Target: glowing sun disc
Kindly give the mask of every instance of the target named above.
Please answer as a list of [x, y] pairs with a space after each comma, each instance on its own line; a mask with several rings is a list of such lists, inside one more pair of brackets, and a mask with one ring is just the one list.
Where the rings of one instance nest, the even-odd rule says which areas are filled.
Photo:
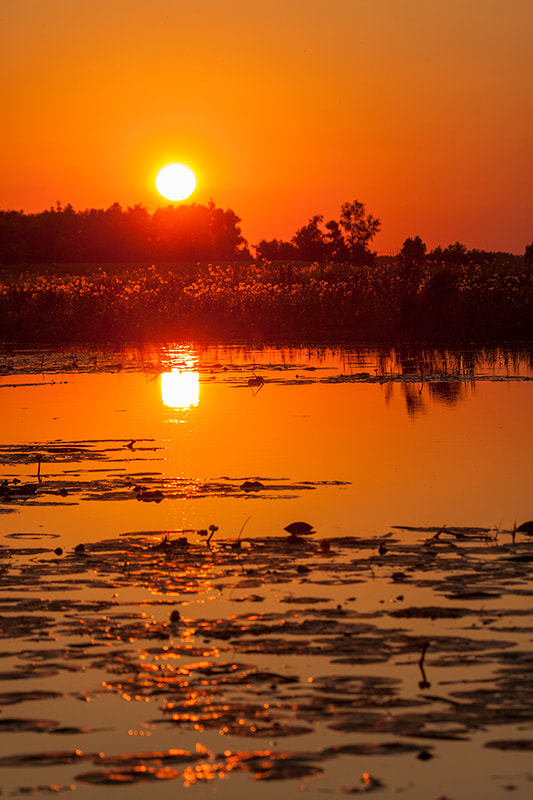
[[197, 183], [195, 174], [189, 167], [184, 164], [176, 163], [170, 163], [163, 167], [156, 176], [155, 182], [158, 192], [165, 198], [172, 201], [177, 201], [185, 199], [191, 195], [195, 189]]

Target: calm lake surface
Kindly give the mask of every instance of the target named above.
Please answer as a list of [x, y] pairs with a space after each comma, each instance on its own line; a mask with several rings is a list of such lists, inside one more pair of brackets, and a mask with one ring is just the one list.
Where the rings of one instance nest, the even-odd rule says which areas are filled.
[[[5, 793], [76, 791], [76, 797], [107, 796], [110, 784], [127, 783], [128, 797], [142, 797], [149, 790], [166, 799], [185, 785], [197, 796], [233, 797], [250, 789], [262, 797], [305, 791], [311, 796], [375, 790], [411, 798], [499, 796], [530, 797], [533, 784], [533, 689], [530, 676], [522, 691], [530, 700], [504, 720], [500, 713], [514, 704], [510, 688], [533, 663], [530, 568], [533, 541], [512, 529], [533, 517], [531, 485], [533, 354], [531, 347], [457, 351], [421, 349], [199, 347], [178, 345], [117, 352], [32, 350], [3, 352], [0, 357], [1, 599], [4, 653], [0, 669], [0, 781]], [[291, 542], [284, 528], [295, 520], [309, 522], [315, 533]], [[342, 705], [347, 695], [360, 712], [357, 725]], [[347, 652], [341, 643], [358, 637], [361, 649]], [[480, 694], [494, 680], [494, 695]]]
[[[42, 477], [67, 478], [78, 464], [43, 451], [45, 443], [93, 442], [95, 450], [115, 447], [103, 456], [105, 462], [82, 465], [88, 469], [116, 470], [115, 475], [135, 473], [170, 494], [179, 487], [164, 482], [181, 481], [180, 498], [159, 504], [99, 503], [96, 492], [90, 510], [92, 525], [81, 537], [89, 540], [122, 528], [203, 528], [214, 522], [225, 537], [236, 536], [247, 517], [246, 536], [278, 535], [292, 519], [310, 520], [320, 536], [384, 534], [391, 525], [473, 525], [508, 529], [531, 517], [530, 449], [532, 438], [533, 367], [527, 354], [470, 354], [469, 358], [448, 353], [382, 353], [370, 350], [258, 350], [234, 348], [199, 350], [179, 348], [117, 354], [26, 353], [2, 379], [1, 440], [5, 446], [27, 444], [42, 452]], [[9, 519], [14, 530], [25, 531], [29, 522], [49, 525], [70, 544], [79, 538], [77, 511], [66, 499], [62, 507], [31, 508]], [[215, 491], [221, 481], [237, 489], [247, 478], [264, 483], [264, 492]], [[13, 468], [12, 473], [28, 481], [37, 474], [35, 463]], [[214, 490], [201, 492], [197, 487], [211, 484]]]

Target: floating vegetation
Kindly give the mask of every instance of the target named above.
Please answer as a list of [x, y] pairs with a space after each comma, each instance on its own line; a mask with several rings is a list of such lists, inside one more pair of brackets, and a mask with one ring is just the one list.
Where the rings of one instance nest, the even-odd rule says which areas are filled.
[[[74, 505], [84, 501], [116, 501], [135, 500], [139, 502], [159, 504], [162, 500], [171, 500], [210, 497], [245, 497], [252, 498], [260, 492], [262, 499], [270, 497], [293, 497], [319, 487], [348, 485], [341, 481], [289, 481], [285, 479], [228, 477], [204, 480], [183, 477], [169, 478], [160, 473], [135, 473], [130, 471], [131, 462], [160, 460], [163, 448], [151, 439], [125, 440], [118, 439], [75, 442], [47, 442], [29, 445], [0, 446], [0, 465], [11, 468], [37, 464], [39, 479], [32, 483], [22, 483], [19, 478], [10, 476], [0, 477], [0, 511], [8, 511], [17, 506], [58, 506]], [[59, 465], [78, 464], [76, 469], [57, 471]], [[113, 466], [95, 469], [87, 465], [95, 462]], [[135, 441], [134, 456], [130, 446]]]
[[[532, 562], [509, 560], [510, 554], [530, 552], [531, 542], [502, 544], [467, 528], [456, 530], [454, 550], [434, 548], [439, 540], [420, 530], [420, 542], [406, 544], [389, 537], [386, 559], [378, 553], [382, 539], [334, 538], [327, 558], [313, 539], [294, 561], [286, 535], [248, 540], [246, 549], [235, 551], [233, 541], [219, 538], [192, 543], [185, 532], [140, 531], [74, 549], [55, 559], [38, 558], [26, 569], [24, 536], [1, 553], [12, 569], [0, 573], [2, 633], [12, 644], [0, 681], [29, 682], [29, 688], [0, 692], [0, 706], [16, 705], [21, 715], [0, 717], [0, 735], [49, 734], [93, 738], [100, 729], [83, 724], [83, 710], [62, 723], [60, 712], [66, 702], [116, 699], [135, 705], [146, 730], [179, 731], [183, 738], [215, 734], [231, 745], [216, 752], [176, 750], [110, 754], [44, 750], [1, 756], [0, 767], [86, 763], [89, 767], [75, 776], [76, 783], [105, 786], [176, 780], [186, 785], [229, 777], [232, 772], [247, 772], [257, 780], [313, 779], [322, 774], [330, 761], [346, 757], [385, 756], [431, 758], [440, 741], [465, 742], [481, 729], [528, 724], [533, 717], [533, 655], [529, 646], [533, 611], [520, 601], [531, 596]], [[387, 601], [361, 611], [354, 599], [338, 603], [320, 591], [330, 584], [350, 592], [373, 575]], [[407, 577], [411, 586], [433, 591], [435, 604], [406, 604], [402, 596], [388, 594], [398, 570]], [[488, 748], [529, 752], [532, 740], [521, 737], [487, 740]], [[358, 738], [313, 751], [308, 745], [317, 731]], [[191, 597], [205, 598], [217, 586], [220, 600], [212, 607], [227, 613], [210, 615], [204, 601], [192, 611]], [[24, 713], [27, 705], [47, 701], [57, 714], [51, 718]], [[51, 681], [68, 674], [74, 682], [65, 692], [54, 692]], [[345, 788], [350, 793], [381, 787], [381, 778]], [[271, 745], [285, 738], [303, 743], [301, 749], [282, 750]], [[241, 739], [257, 741], [258, 750], [238, 750], [231, 743]], [[80, 596], [67, 599], [60, 595], [66, 585]], [[406, 670], [414, 677], [411, 688], [404, 678]], [[250, 587], [261, 587], [261, 594], [250, 593]], [[217, 525], [204, 529], [212, 537]], [[119, 715], [111, 725], [121, 726]]]
[[[127, 348], [121, 352], [94, 350], [84, 347], [69, 348], [45, 347], [17, 349], [4, 347], [0, 344], [0, 389], [53, 386], [68, 383], [70, 380], [56, 380], [53, 376], [73, 376], [81, 374], [130, 373], [144, 373], [150, 381], [168, 371], [193, 369], [201, 382], [219, 381], [241, 390], [252, 390], [252, 395], [271, 386], [306, 386], [317, 383], [330, 385], [351, 383], [380, 384], [427, 384], [434, 400], [452, 403], [462, 390], [460, 385], [473, 385], [477, 382], [502, 382], [531, 381], [531, 348], [528, 343], [513, 345], [511, 351], [502, 346], [479, 347], [474, 351], [470, 348], [429, 348], [424, 345], [393, 347], [388, 350], [367, 347], [351, 348], [348, 359], [338, 360], [339, 350], [336, 346], [315, 348], [329, 356], [328, 360], [336, 366], [310, 366], [297, 360], [282, 362], [268, 360], [268, 348], [261, 347], [256, 353], [248, 348], [225, 346], [225, 355], [236, 353], [229, 365], [216, 360], [216, 348], [198, 346], [194, 347], [194, 365], [182, 360], [173, 348]], [[133, 437], [124, 444], [133, 451], [143, 446], [142, 440]], [[372, 371], [358, 370], [359, 358], [372, 364]], [[22, 380], [28, 376], [37, 376], [39, 380]], [[16, 381], [8, 383], [4, 380], [11, 375]], [[265, 372], [265, 377], [256, 375], [257, 369]], [[250, 353], [260, 360], [256, 362]]]
[[486, 742], [485, 746], [491, 748], [502, 750], [513, 750], [527, 752], [533, 751], [533, 739], [510, 739], [506, 740], [495, 740]]
[[[118, 439], [51, 441], [0, 447], [0, 510], [37, 513], [44, 506], [64, 507], [104, 501], [138, 503], [145, 528], [98, 541], [57, 542], [58, 534], [41, 532], [34, 520], [23, 532], [6, 533], [0, 547], [0, 735], [3, 747], [0, 769], [54, 766], [58, 790], [174, 781], [184, 786], [229, 780], [238, 774], [254, 781], [316, 781], [349, 759], [352, 776], [341, 791], [350, 794], [384, 789], [387, 759], [412, 759], [415, 766], [438, 755], [441, 745], [460, 747], [484, 733], [486, 747], [518, 754], [532, 751], [526, 730], [533, 718], [532, 590], [533, 548], [528, 521], [512, 531], [454, 527], [410, 528], [405, 541], [397, 528], [378, 536], [320, 539], [313, 525], [301, 520], [282, 524], [268, 536], [245, 538], [247, 519], [234, 539], [208, 517], [206, 527], [162, 529], [145, 522], [158, 505], [186, 499], [238, 498], [243, 501], [299, 497], [318, 488], [343, 487], [340, 481], [296, 481], [269, 475], [228, 475], [203, 478], [164, 475], [158, 463], [165, 458], [164, 445], [156, 440], [131, 437]], [[237, 390], [267, 392], [276, 379], [271, 368], [259, 382], [252, 364], [228, 374], [212, 364], [201, 378], [225, 380]], [[401, 380], [438, 383], [439, 373], [390, 376], [369, 372], [336, 376], [336, 382]], [[333, 377], [299, 368], [280, 370], [280, 382], [322, 382]], [[86, 749], [54, 750], [50, 743], [61, 737]], [[100, 369], [97, 364], [70, 361], [71, 370]], [[379, 756], [379, 773], [373, 774], [367, 760]], [[451, 382], [471, 379], [464, 373], [445, 377]], [[178, 739], [183, 749], [160, 749]], [[69, 368], [66, 356], [56, 364], [57, 370]], [[150, 750], [148, 739], [157, 736], [159, 748]], [[158, 370], [146, 364], [150, 377]], [[502, 738], [494, 732], [506, 725]]]
[[533, 521], [530, 520], [523, 523], [516, 528], [516, 531], [520, 533], [524, 533], [528, 535], [533, 535]]
[[284, 528], [291, 536], [296, 536], [309, 535], [314, 533], [313, 526], [306, 522], [299, 521], [291, 523]]
[[0, 693], [0, 706], [17, 704], [30, 701], [38, 701], [61, 698], [63, 696], [61, 692], [30, 690], [29, 691], [11, 692], [6, 692]]
[[[165, 441], [137, 437], [151, 431], [119, 428], [122, 438], [51, 440], [0, 446], [0, 512], [6, 513], [0, 551], [0, 772], [5, 796], [72, 791], [109, 794], [108, 787], [122, 785], [133, 795], [149, 790], [167, 792], [199, 784], [226, 797], [262, 781], [264, 795], [280, 780], [287, 796], [300, 788], [312, 793], [402, 792], [395, 770], [407, 774], [412, 785], [451, 756], [459, 764], [477, 749], [476, 758], [529, 758], [533, 712], [532, 597], [533, 543], [527, 521], [510, 530], [447, 526], [384, 529], [380, 534], [334, 538], [336, 521], [316, 512], [319, 492], [326, 502], [344, 482], [293, 480], [258, 465], [214, 475], [169, 474]], [[452, 360], [412, 366], [346, 359], [344, 367], [308, 369], [300, 363], [273, 364], [266, 353], [229, 368], [199, 355], [199, 381], [221, 381], [231, 401], [260, 404], [283, 385], [403, 382], [402, 392], [438, 392], [444, 403], [479, 380], [501, 380], [499, 373], [463, 367]], [[146, 352], [91, 359], [82, 352], [42, 355], [29, 350], [21, 362], [0, 353], [0, 370], [12, 386], [20, 386], [33, 369], [35, 386], [79, 372], [145, 370], [148, 384], [180, 357]], [[63, 533], [62, 519], [105, 514], [110, 502], [118, 524], [99, 536], [83, 522], [70, 539]], [[276, 499], [311, 499], [308, 510], [285, 511], [270, 527], [260, 509], [278, 510]], [[237, 499], [241, 517], [231, 527], [211, 499]], [[247, 535], [250, 509], [262, 537]], [[139, 519], [125, 524], [122, 511]]]

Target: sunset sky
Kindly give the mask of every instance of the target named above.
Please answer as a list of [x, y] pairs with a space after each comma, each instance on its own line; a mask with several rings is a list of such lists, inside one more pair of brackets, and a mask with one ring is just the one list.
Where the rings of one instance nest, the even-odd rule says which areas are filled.
[[209, 199], [241, 216], [243, 233], [252, 246], [262, 238], [289, 238], [316, 213], [338, 220], [341, 203], [358, 199], [383, 225], [373, 244], [380, 253], [396, 253], [406, 237], [420, 235], [430, 248], [459, 240], [470, 247], [519, 253], [533, 240], [533, 63], [531, 52], [533, 5], [529, 0], [250, 0], [19, 0], [3, 6], [0, 29], [2, 73], [2, 124], [0, 128], [0, 207], [35, 212], [60, 202], [79, 210], [140, 203], [152, 210], [166, 204], [155, 190], [155, 174], [168, 161], [184, 162], [196, 172], [199, 186], [188, 202], [206, 203]]

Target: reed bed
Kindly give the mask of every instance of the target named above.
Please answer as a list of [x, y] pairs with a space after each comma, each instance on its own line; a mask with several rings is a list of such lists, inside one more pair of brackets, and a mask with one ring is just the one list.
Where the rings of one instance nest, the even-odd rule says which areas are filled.
[[354, 267], [350, 265], [264, 263], [209, 265], [94, 268], [91, 273], [76, 267], [11, 269], [4, 267], [0, 273], [0, 338], [5, 341], [79, 342], [152, 340], [185, 337], [231, 340], [319, 339], [333, 341], [359, 340], [379, 342], [403, 339], [427, 341], [480, 341], [533, 339], [533, 272], [512, 262], [495, 269], [475, 262], [460, 264], [432, 263], [406, 269], [398, 259], [368, 267]]

